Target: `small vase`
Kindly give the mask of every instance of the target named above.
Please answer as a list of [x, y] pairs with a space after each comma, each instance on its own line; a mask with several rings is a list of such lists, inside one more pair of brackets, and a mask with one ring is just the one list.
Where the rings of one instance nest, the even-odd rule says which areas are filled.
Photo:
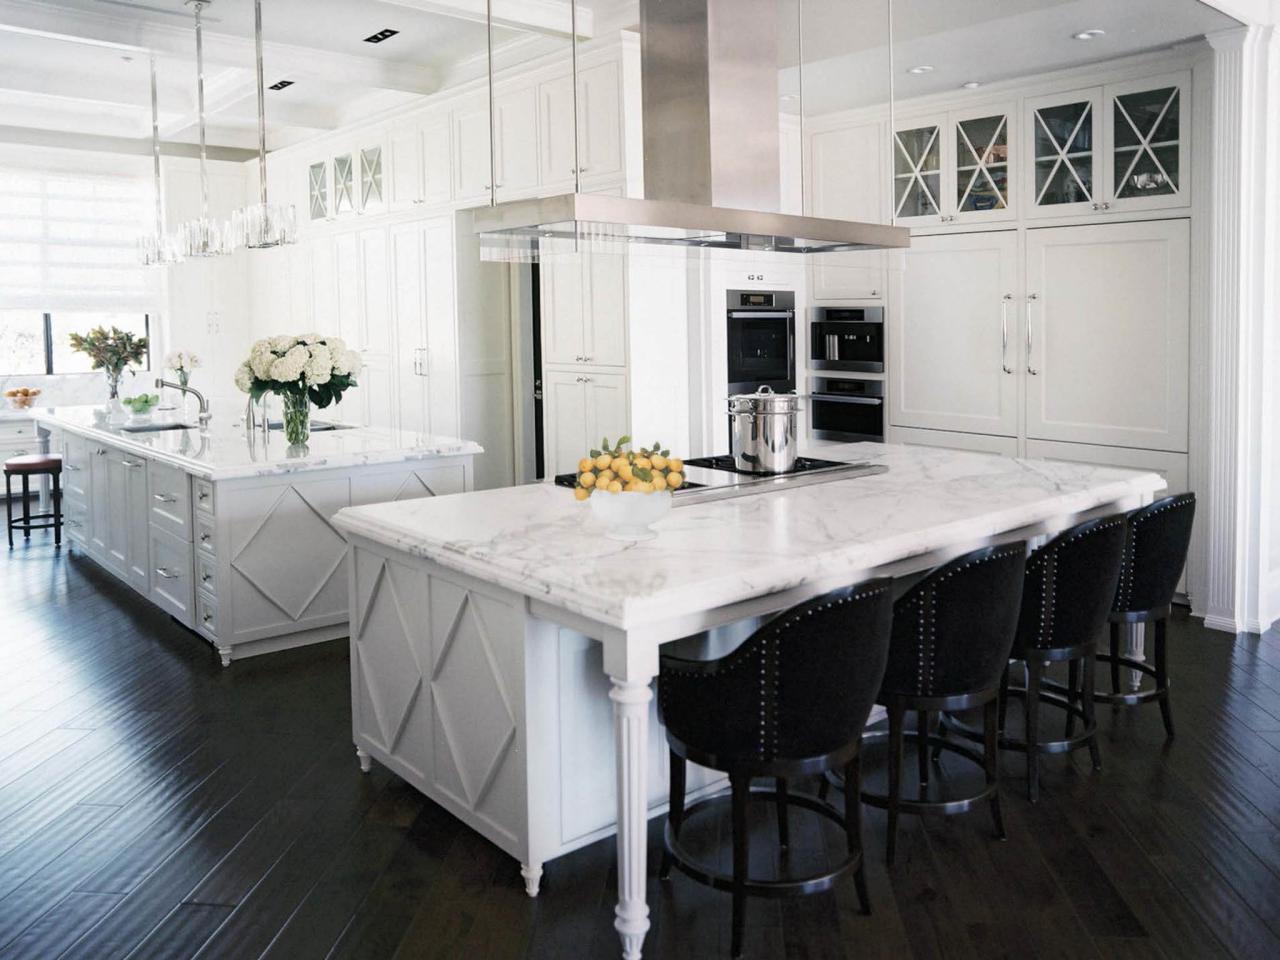
[[286, 393], [282, 395], [283, 407], [283, 421], [286, 440], [292, 446], [302, 446], [306, 444], [309, 438], [310, 426], [309, 422], [310, 414], [310, 400], [305, 394], [301, 396]]
[[108, 400], [115, 401], [119, 398], [119, 386], [123, 371], [115, 371], [107, 370], [105, 372], [109, 394]]

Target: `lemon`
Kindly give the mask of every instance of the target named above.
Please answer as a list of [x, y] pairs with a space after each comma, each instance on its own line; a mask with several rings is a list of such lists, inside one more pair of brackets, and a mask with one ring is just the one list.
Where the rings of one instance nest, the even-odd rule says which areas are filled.
[[642, 456], [635, 459], [633, 466], [648, 469], [652, 467], [652, 460], [648, 457]]
[[683, 475], [679, 472], [674, 471], [667, 474], [665, 480], [667, 487], [674, 490], [680, 487], [684, 481]]
[[612, 459], [611, 455], [607, 453], [602, 453], [595, 458], [594, 464], [597, 469], [602, 470], [606, 469], [611, 465]]
[[576, 487], [574, 491], [575, 498], [579, 501], [585, 501], [590, 497], [591, 493], [589, 489], [582, 487]]
[[614, 471], [610, 469], [605, 469], [600, 471], [597, 477], [597, 485], [606, 484], [615, 477]]
[[619, 456], [613, 459], [610, 465], [615, 474], [622, 475], [622, 471], [623, 467], [628, 466], [628, 462], [625, 457]]
[[659, 473], [653, 475], [652, 486], [655, 491], [661, 491], [667, 489], [667, 483], [665, 477]]
[[595, 474], [588, 471], [582, 473], [579, 478], [580, 487], [589, 488], [595, 485], [596, 479]]
[[669, 458], [667, 461], [667, 465], [670, 471], [677, 473], [683, 473], [683, 461], [677, 458]]
[[623, 488], [620, 481], [615, 479], [609, 482], [607, 488], [608, 492], [613, 493], [621, 493]]
[[637, 480], [630, 480], [625, 487], [626, 492], [639, 492], [641, 488], [641, 482]]
[[595, 462], [590, 458], [584, 458], [580, 460], [578, 465], [580, 473], [586, 472], [592, 470]]
[[639, 483], [638, 488], [640, 492], [648, 494], [654, 492], [654, 486], [652, 482], [643, 481]]
[[634, 477], [632, 466], [629, 464], [624, 462], [621, 468], [617, 471], [617, 475], [624, 481], [632, 481]]
[[668, 462], [667, 458], [659, 454], [654, 454], [650, 459], [653, 467], [661, 470], [667, 468]]

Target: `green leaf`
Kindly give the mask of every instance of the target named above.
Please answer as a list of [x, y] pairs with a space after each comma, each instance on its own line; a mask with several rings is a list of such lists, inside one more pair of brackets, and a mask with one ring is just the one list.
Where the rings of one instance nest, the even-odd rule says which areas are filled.
[[661, 456], [665, 457], [669, 457], [670, 453], [669, 449], [663, 449], [661, 452]]
[[611, 449], [607, 436], [602, 439], [602, 445], [601, 443], [602, 448], [607, 449]]
[[590, 450], [590, 456], [593, 458], [597, 457], [601, 455], [601, 451], [594, 449]]
[[635, 467], [633, 472], [636, 477], [642, 481], [649, 482], [653, 480], [653, 474], [651, 470], [647, 468]]
[[618, 448], [631, 443], [632, 439], [629, 435], [624, 435], [618, 439], [617, 444]]

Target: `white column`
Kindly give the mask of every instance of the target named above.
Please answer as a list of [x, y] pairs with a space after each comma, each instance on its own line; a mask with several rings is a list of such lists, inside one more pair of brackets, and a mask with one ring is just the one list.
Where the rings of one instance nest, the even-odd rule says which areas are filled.
[[610, 697], [614, 705], [615, 751], [617, 778], [617, 850], [618, 902], [615, 909], [615, 926], [622, 941], [624, 960], [639, 960], [644, 939], [650, 925], [646, 894], [647, 872], [647, 750], [649, 707], [652, 696], [648, 677], [612, 678]]
[[1273, 121], [1274, 27], [1239, 27], [1208, 36], [1214, 55], [1210, 279], [1208, 303], [1210, 337], [1207, 460], [1198, 509], [1198, 522], [1206, 533], [1202, 581], [1191, 588], [1208, 627], [1230, 631], [1259, 630], [1262, 565], [1259, 558], [1267, 538], [1261, 533], [1266, 517], [1262, 496], [1270, 439], [1263, 436], [1264, 384], [1268, 375], [1266, 330], [1274, 289], [1266, 276], [1275, 252], [1275, 233], [1267, 221], [1275, 216], [1275, 137], [1267, 132]]

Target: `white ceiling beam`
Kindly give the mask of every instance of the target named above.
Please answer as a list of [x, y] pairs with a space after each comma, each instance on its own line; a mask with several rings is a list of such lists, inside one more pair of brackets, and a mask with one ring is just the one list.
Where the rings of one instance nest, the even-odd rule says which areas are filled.
[[[571, 34], [571, 15], [570, 0], [492, 0], [493, 22], [495, 26], [565, 38]], [[487, 17], [487, 0], [380, 0], [386, 4], [483, 24]], [[592, 12], [578, 0], [571, 0], [577, 4], [577, 30], [580, 40], [594, 37]]]
[[[154, 51], [159, 55], [187, 59], [194, 58], [194, 28], [65, 8], [36, 0], [0, 0], [0, 30], [141, 51]], [[314, 78], [371, 88], [425, 95], [440, 89], [436, 71], [425, 65], [381, 60], [268, 41], [264, 43], [264, 58], [271, 73], [279, 78]], [[207, 25], [204, 32], [206, 64], [250, 68], [254, 62], [254, 44], [251, 38], [221, 34]]]

